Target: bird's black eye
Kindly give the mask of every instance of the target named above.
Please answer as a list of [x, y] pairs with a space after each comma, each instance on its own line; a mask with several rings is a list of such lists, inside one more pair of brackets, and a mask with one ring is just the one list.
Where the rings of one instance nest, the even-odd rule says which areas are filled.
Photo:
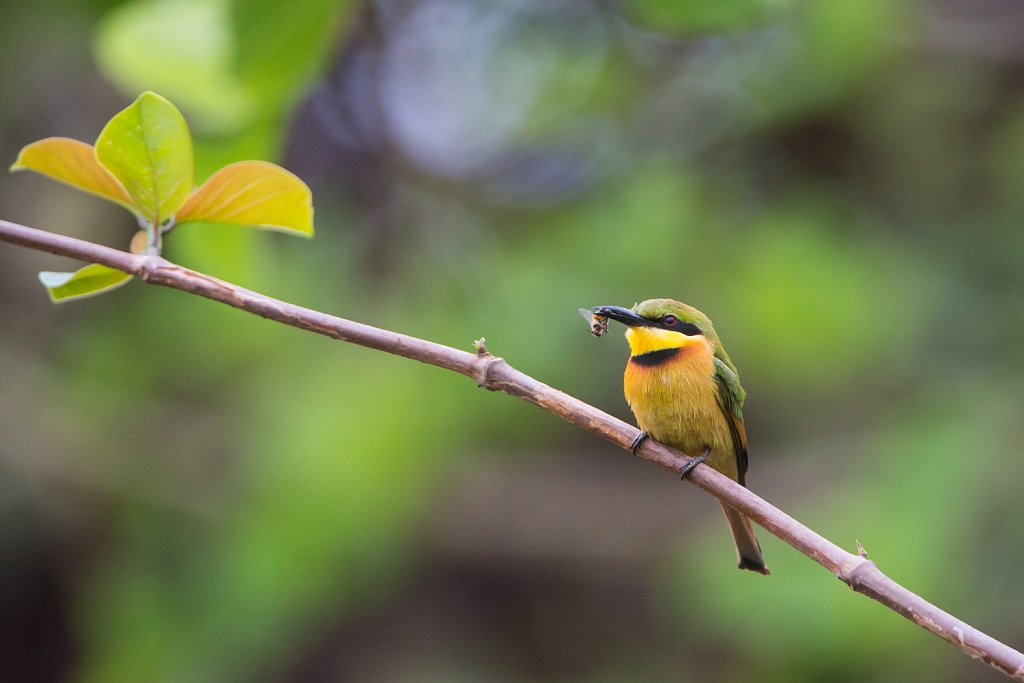
[[677, 318], [672, 315], [667, 315], [662, 318], [662, 323], [667, 327], [671, 327], [677, 324]]

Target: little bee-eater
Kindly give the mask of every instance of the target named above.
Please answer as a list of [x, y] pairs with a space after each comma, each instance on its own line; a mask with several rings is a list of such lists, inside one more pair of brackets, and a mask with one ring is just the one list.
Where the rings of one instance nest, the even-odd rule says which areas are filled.
[[[642, 432], [633, 445], [634, 453], [647, 436], [692, 456], [697, 455], [681, 473], [684, 478], [698, 463], [703, 462], [744, 486], [747, 467], [747, 442], [742, 410], [745, 395], [736, 369], [721, 343], [709, 318], [693, 307], [671, 299], [651, 299], [635, 305], [632, 310], [614, 306], [601, 306], [590, 309], [597, 319], [611, 319], [627, 325], [626, 336], [631, 352], [624, 375], [624, 395]], [[750, 521], [740, 512], [722, 503], [735, 542], [739, 568], [769, 574]]]

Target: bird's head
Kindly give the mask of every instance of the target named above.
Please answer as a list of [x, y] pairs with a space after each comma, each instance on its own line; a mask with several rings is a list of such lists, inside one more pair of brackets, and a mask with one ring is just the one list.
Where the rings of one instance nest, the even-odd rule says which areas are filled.
[[681, 302], [670, 299], [651, 299], [636, 304], [630, 309], [614, 306], [598, 306], [591, 309], [595, 315], [617, 321], [627, 326], [626, 337], [633, 356], [669, 348], [681, 348], [697, 344], [706, 344], [712, 347], [714, 354], [733, 367], [720, 342], [710, 319], [699, 310]]

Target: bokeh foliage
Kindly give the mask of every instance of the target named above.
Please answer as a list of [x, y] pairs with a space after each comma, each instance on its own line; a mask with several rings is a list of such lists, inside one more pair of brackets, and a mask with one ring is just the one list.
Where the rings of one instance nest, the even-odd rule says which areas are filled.
[[[712, 317], [745, 381], [753, 488], [848, 549], [859, 539], [885, 572], [959, 616], [1011, 643], [1024, 642], [1024, 627], [1014, 616], [1024, 552], [1019, 456], [1023, 329], [1024, 15], [999, 3], [864, 1], [461, 3], [446, 0], [270, 3], [186, 0], [50, 3], [18, 8], [5, 23], [0, 87], [23, 96], [0, 103], [5, 154], [48, 134], [89, 137], [141, 89], [155, 89], [180, 105], [193, 128], [198, 182], [229, 162], [250, 158], [279, 161], [312, 185], [318, 212], [317, 238], [305, 243], [218, 225], [182, 225], [164, 249], [172, 260], [290, 301], [462, 347], [485, 334], [490, 349], [533, 376], [627, 418], [620, 390], [624, 343], [589, 337], [575, 309], [669, 295], [698, 306]], [[33, 639], [0, 676], [48, 681], [35, 659], [48, 652], [58, 675], [81, 681], [416, 680], [999, 680], [978, 664], [845, 588], [803, 557], [762, 533], [771, 578], [734, 571], [728, 535], [713, 501], [542, 413], [438, 370], [298, 332], [187, 296], [135, 284], [55, 314], [30, 277], [56, 259], [0, 247], [0, 519], [6, 632]], [[18, 174], [0, 183], [0, 216], [121, 246], [132, 222], [93, 200]]]

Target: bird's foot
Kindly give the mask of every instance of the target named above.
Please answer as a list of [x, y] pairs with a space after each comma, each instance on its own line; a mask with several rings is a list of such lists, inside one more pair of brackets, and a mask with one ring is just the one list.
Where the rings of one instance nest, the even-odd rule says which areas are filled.
[[705, 446], [701, 455], [690, 459], [680, 472], [680, 479], [684, 481], [697, 466], [705, 462], [711, 451], [710, 446]]
[[648, 439], [651, 435], [646, 431], [641, 431], [633, 441], [631, 444], [630, 449], [634, 456], [638, 454], [638, 450], [644, 441]]

